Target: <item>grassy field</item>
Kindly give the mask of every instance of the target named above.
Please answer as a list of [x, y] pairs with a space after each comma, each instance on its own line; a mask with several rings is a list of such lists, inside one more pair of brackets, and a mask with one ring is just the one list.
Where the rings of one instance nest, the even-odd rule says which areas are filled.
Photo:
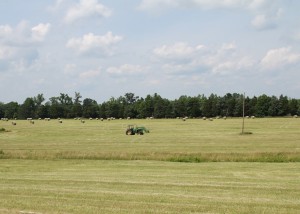
[[[61, 125], [57, 120], [45, 121], [35, 121], [34, 125], [26, 121], [16, 121], [18, 125], [14, 126], [10, 122], [0, 121], [0, 128], [4, 128], [6, 132], [0, 132], [0, 213], [300, 213], [300, 119], [292, 118], [270, 118], [266, 119], [250, 119], [245, 121], [245, 130], [254, 133], [250, 135], [240, 135], [242, 119], [234, 119], [207, 121], [196, 119], [191, 119], [184, 122], [180, 120], [143, 120], [87, 121], [83, 124], [74, 120], [64, 120]], [[125, 131], [127, 124], [143, 125], [150, 129], [150, 133], [143, 136], [126, 136]]]

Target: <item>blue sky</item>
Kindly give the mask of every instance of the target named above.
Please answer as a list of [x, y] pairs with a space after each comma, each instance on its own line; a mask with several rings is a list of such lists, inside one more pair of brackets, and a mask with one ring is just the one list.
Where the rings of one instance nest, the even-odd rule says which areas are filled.
[[0, 89], [1, 93], [0, 102], [16, 101], [21, 103], [27, 98], [43, 93], [46, 99], [64, 93], [74, 96], [75, 92], [80, 92], [84, 98], [92, 98], [99, 102], [131, 92], [141, 96], [157, 93], [164, 97], [171, 99], [177, 98], [181, 95], [215, 94], [222, 95], [228, 92], [245, 93], [249, 96], [265, 94], [278, 96], [282, 94], [295, 98], [300, 98], [300, 1], [296, 0], [125, 0], [42, 0], [11, 0], [0, 2]]

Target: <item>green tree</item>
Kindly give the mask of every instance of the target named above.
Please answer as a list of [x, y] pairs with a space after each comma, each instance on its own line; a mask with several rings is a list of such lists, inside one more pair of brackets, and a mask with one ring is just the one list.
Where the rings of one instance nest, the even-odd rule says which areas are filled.
[[34, 118], [35, 116], [35, 112], [36, 108], [35, 103], [33, 98], [26, 98], [26, 99], [22, 105], [20, 107], [18, 113], [18, 118], [23, 118], [21, 119], [30, 118]]
[[34, 102], [36, 107], [35, 117], [38, 118], [43, 118], [48, 116], [47, 108], [43, 105], [42, 104], [45, 100], [44, 96], [42, 95], [44, 94], [39, 94], [35, 97], [33, 97]]
[[278, 116], [285, 116], [289, 114], [289, 104], [288, 97], [286, 96], [280, 95], [278, 102]]
[[45, 100], [45, 99], [43, 95], [44, 94], [39, 94], [35, 97], [33, 97], [34, 102], [37, 107], [41, 106], [41, 105]]
[[220, 102], [218, 96], [214, 94], [211, 94], [208, 99], [204, 102], [202, 110], [203, 112], [203, 116], [209, 117], [213, 117], [219, 115], [220, 115]]
[[5, 104], [1, 102], [0, 103], [0, 118], [3, 118], [5, 113], [4, 112]]
[[188, 97], [187, 100], [186, 109], [187, 107], [187, 115], [190, 117], [197, 117], [201, 116], [200, 103], [199, 99], [196, 97]]
[[16, 102], [11, 102], [4, 105], [4, 117], [7, 118], [17, 118], [18, 114], [19, 104]]
[[59, 98], [57, 97], [51, 97], [52, 98], [49, 98], [50, 102], [49, 104], [50, 106], [49, 110], [49, 114], [51, 118], [62, 118], [64, 115], [64, 110], [62, 106], [59, 101]]
[[290, 100], [289, 101], [289, 110], [291, 115], [296, 115], [298, 114], [298, 110], [300, 106], [299, 105], [299, 101], [296, 99], [292, 99]]
[[71, 108], [71, 116], [76, 117], [82, 117], [82, 107], [81, 103], [82, 103], [81, 99], [82, 97], [79, 92], [75, 92], [75, 95], [74, 102]]
[[135, 94], [133, 93], [126, 93], [124, 96], [126, 104], [133, 104], [138, 100], [139, 96], [135, 96]]
[[271, 116], [276, 116], [278, 115], [279, 103], [278, 98], [276, 96], [272, 96], [271, 98], [270, 96], [269, 103], [268, 114], [266, 115]]
[[152, 96], [151, 95], [147, 95], [145, 99], [145, 105], [143, 109], [144, 113], [143, 111], [143, 114], [145, 117], [150, 117], [154, 116], [154, 100]]
[[156, 93], [155, 93], [153, 98], [154, 104], [154, 109], [153, 116], [156, 118], [164, 118], [166, 114], [166, 106], [167, 108], [166, 104], [167, 104], [163, 98], [159, 95]]
[[107, 110], [107, 106], [106, 102], [103, 102], [103, 103], [99, 105], [99, 117], [102, 118], [107, 118], [108, 116], [106, 114]]
[[83, 113], [83, 117], [88, 118], [93, 117], [91, 118], [95, 118], [99, 116], [99, 107], [96, 101], [92, 99], [88, 98], [87, 98], [83, 100], [83, 107], [82, 105]]
[[271, 98], [264, 94], [262, 95], [257, 98], [256, 109], [256, 115], [260, 117], [268, 116], [269, 106], [270, 108], [270, 102]]
[[119, 113], [120, 105], [119, 105], [117, 100], [113, 97], [111, 97], [110, 100], [105, 103], [106, 107], [105, 109], [105, 113], [106, 117], [115, 117], [117, 118]]
[[174, 108], [175, 116], [178, 117], [183, 117], [188, 116], [187, 108], [187, 104], [188, 100], [187, 96], [180, 96], [179, 99], [174, 101]]
[[58, 96], [59, 105], [62, 112], [61, 111], [61, 116], [59, 117], [69, 118], [73, 116], [71, 113], [73, 104], [72, 98], [67, 94], [61, 93], [60, 94], [59, 98]]

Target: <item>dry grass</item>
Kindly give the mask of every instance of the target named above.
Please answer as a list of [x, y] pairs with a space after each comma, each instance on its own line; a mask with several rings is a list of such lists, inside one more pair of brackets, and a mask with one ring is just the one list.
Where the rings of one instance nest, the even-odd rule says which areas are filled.
[[300, 134], [299, 130], [300, 120], [293, 118], [275, 118], [273, 119], [266, 119], [246, 120], [246, 130], [254, 133], [250, 135], [239, 135], [241, 123], [239, 119], [216, 120], [212, 122], [196, 119], [183, 122], [179, 120], [131, 120], [130, 123], [143, 125], [150, 129], [150, 133], [143, 136], [125, 136], [125, 129], [128, 122], [119, 120], [113, 121], [88, 121], [84, 124], [73, 120], [65, 120], [63, 124], [59, 124], [55, 121], [38, 121], [33, 125], [25, 121], [18, 121], [18, 126], [13, 126], [9, 123], [2, 121], [0, 125], [12, 131], [0, 134], [0, 159], [74, 159], [117, 160], [150, 160], [192, 162], [204, 162], [208, 161], [217, 162], [229, 161], [234, 162], [238, 161], [245, 162], [298, 162], [300, 158]]
[[84, 124], [73, 120], [65, 120], [61, 125], [55, 121], [38, 121], [33, 125], [25, 121], [18, 121], [18, 125], [14, 126], [6, 122], [0, 122], [0, 126], [11, 132], [0, 132], [0, 213], [53, 213], [173, 213], [300, 213], [300, 144], [299, 119], [283, 118], [246, 120], [246, 131], [252, 132], [252, 135], [240, 135], [241, 119], [230, 119], [209, 121], [190, 119], [184, 122], [180, 120], [131, 120], [130, 123], [142, 125], [150, 129], [150, 133], [143, 136], [125, 136], [125, 130], [128, 121], [88, 121]]
[[0, 208], [8, 210], [16, 210], [39, 213], [155, 213], [286, 213], [300, 213], [300, 163], [283, 163], [279, 164], [269, 163], [179, 163], [148, 161], [119, 161], [59, 160], [55, 161], [35, 160], [2, 160], [0, 168]]

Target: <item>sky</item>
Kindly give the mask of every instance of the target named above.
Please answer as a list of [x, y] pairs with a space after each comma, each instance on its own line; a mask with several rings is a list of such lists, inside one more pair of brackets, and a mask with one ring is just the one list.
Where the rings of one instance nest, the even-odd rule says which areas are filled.
[[264, 94], [278, 96], [282, 94], [292, 98], [300, 98], [300, 0], [121, 0], [11, 0], [0, 2], [0, 102], [7, 103], [13, 101], [21, 103], [27, 98], [42, 94], [47, 99], [65, 93], [72, 97], [78, 92], [85, 98], [91, 98], [100, 103], [114, 97], [123, 96], [127, 91], [141, 97], [156, 93], [167, 99], [176, 99], [182, 95], [195, 96], [202, 94], [208, 96], [212, 93], [222, 96], [228, 93], [245, 93], [250, 97]]

